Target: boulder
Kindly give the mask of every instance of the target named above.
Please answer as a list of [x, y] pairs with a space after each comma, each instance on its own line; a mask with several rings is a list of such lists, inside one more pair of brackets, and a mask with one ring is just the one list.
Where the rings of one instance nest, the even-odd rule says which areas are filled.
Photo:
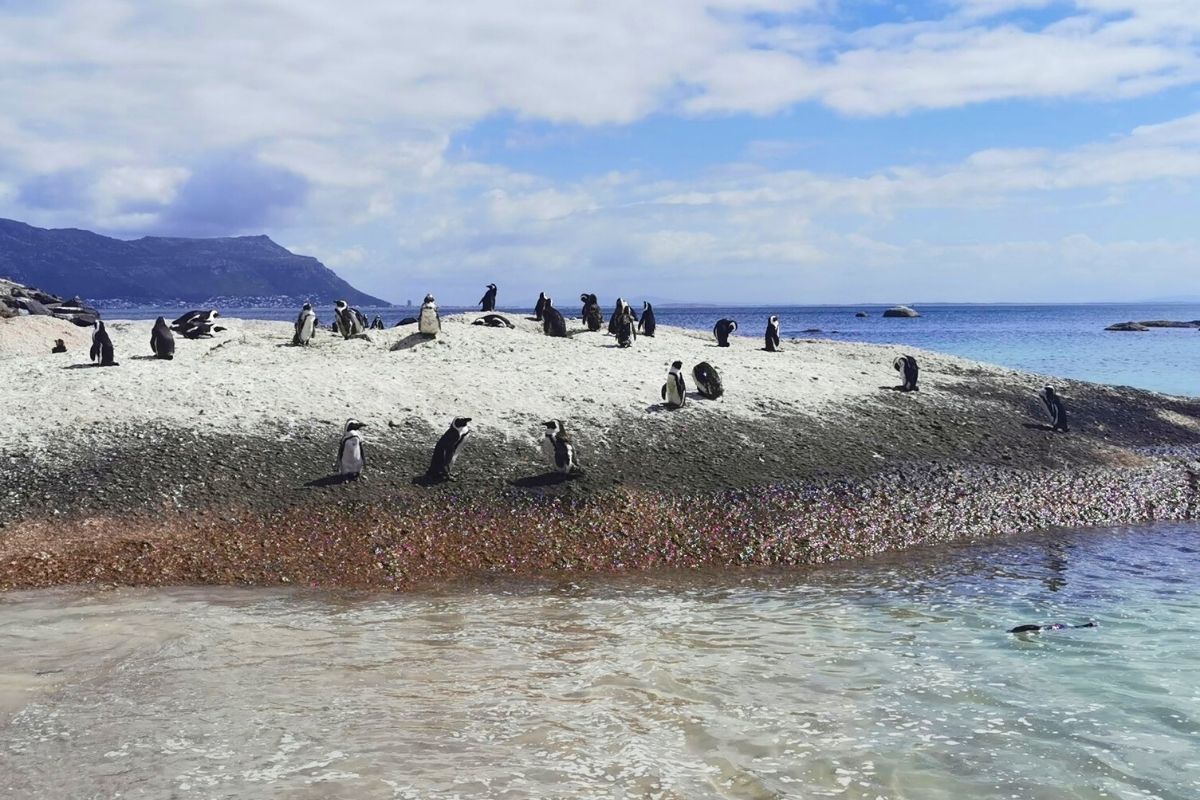
[[867, 312], [861, 311], [860, 311], [855, 314], [856, 317], [861, 318], [865, 318], [869, 316]]
[[883, 317], [912, 318], [921, 316], [919, 312], [909, 307], [901, 305], [887, 309], [883, 313]]
[[1139, 322], [1127, 321], [1129, 322], [1116, 323], [1105, 328], [1106, 331], [1123, 332], [1141, 332], [1148, 331], [1150, 328]]
[[1151, 320], [1148, 321], [1141, 321], [1139, 324], [1147, 328], [1188, 328], [1199, 327], [1196, 321]]

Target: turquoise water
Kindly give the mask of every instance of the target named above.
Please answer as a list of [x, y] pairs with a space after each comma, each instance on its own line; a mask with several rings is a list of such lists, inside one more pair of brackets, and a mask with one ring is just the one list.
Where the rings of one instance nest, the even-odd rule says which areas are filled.
[[[586, 797], [740, 798], [831, 797], [873, 800], [1149, 798], [1192, 800], [1200, 795], [1200, 525], [1166, 524], [1151, 527], [1059, 532], [960, 547], [929, 549], [867, 563], [802, 572], [698, 574], [491, 586], [391, 597], [203, 589], [34, 592], [0, 596], [0, 794], [24, 798], [148, 797], [463, 798]], [[1017, 623], [1091, 620], [1100, 626], [1021, 639], [1004, 632]]]

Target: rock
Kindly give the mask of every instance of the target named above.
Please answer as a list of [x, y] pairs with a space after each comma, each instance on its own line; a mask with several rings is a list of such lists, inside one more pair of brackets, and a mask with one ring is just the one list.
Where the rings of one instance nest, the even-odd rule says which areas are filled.
[[1138, 323], [1146, 328], [1189, 328], [1200, 327], [1200, 322], [1196, 321], [1149, 320], [1151, 321], [1142, 321]]
[[883, 312], [883, 317], [895, 317], [910, 318], [921, 317], [920, 313], [910, 307], [901, 305], [890, 308]]
[[1130, 321], [1128, 322], [1116, 323], [1105, 328], [1106, 331], [1123, 332], [1143, 332], [1150, 329], [1143, 324], [1136, 322]]
[[865, 318], [869, 316], [868, 312], [860, 311], [855, 314], [856, 317], [861, 318]]

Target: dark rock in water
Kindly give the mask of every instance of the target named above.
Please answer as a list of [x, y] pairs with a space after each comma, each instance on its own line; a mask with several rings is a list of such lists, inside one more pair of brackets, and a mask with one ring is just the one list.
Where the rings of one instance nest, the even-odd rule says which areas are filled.
[[816, 328], [807, 328], [809, 329], [804, 329], [803, 333], [823, 333], [822, 329]]
[[1150, 321], [1140, 321], [1139, 324], [1147, 328], [1189, 328], [1200, 327], [1200, 322], [1196, 321], [1148, 320]]
[[919, 312], [907, 306], [897, 306], [888, 309], [883, 312], [883, 317], [900, 318], [913, 318], [921, 316]]
[[1123, 332], [1144, 332], [1149, 330], [1149, 327], [1137, 322], [1130, 321], [1128, 322], [1116, 323], [1105, 328], [1106, 331]]
[[856, 317], [861, 318], [865, 318], [869, 316], [867, 312], [861, 311], [860, 311], [855, 314]]

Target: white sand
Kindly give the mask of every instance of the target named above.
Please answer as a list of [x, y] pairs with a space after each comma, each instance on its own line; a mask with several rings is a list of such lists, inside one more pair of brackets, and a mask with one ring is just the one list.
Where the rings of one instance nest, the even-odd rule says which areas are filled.
[[[370, 332], [371, 341], [348, 340], [321, 330], [309, 348], [290, 347], [290, 323], [222, 319], [228, 329], [211, 339], [191, 341], [178, 337], [175, 361], [150, 360], [150, 321], [108, 321], [119, 367], [66, 369], [68, 364], [86, 364], [89, 331], [61, 322], [63, 332], [80, 331], [85, 341], [70, 340], [68, 355], [50, 355], [53, 332], [44, 329], [47, 319], [26, 317], [0, 322], [0, 444], [3, 448], [50, 447], [58, 431], [113, 420], [181, 424], [211, 431], [248, 432], [281, 425], [337, 429], [349, 415], [369, 423], [369, 432], [420, 419], [440, 430], [455, 416], [469, 416], [480, 433], [533, 440], [543, 420], [567, 419], [569, 429], [595, 436], [619, 435], [610, 424], [624, 413], [663, 423], [669, 414], [686, 414], [697, 425], [719, 424], [772, 411], [829, 418], [842, 409], [869, 402], [882, 386], [899, 383], [891, 362], [902, 348], [822, 341], [784, 342], [784, 353], [764, 353], [761, 338], [734, 337], [730, 348], [717, 348], [710, 334], [659, 325], [656, 338], [639, 337], [632, 349], [618, 349], [611, 335], [582, 332], [567, 340], [542, 335], [539, 323], [510, 315], [518, 329], [471, 326], [478, 313], [443, 319], [443, 333], [432, 341], [415, 336], [415, 326]], [[727, 393], [719, 402], [691, 399], [683, 410], [659, 413], [660, 390], [672, 360], [682, 359], [689, 391], [694, 391], [691, 366], [706, 359], [721, 371]], [[940, 394], [947, 403], [962, 401], [940, 391], [965, 379], [954, 374], [965, 368], [1009, 375], [1018, 374], [965, 360], [904, 348], [920, 359], [922, 393]], [[568, 329], [582, 329], [582, 323], [572, 318]]]

